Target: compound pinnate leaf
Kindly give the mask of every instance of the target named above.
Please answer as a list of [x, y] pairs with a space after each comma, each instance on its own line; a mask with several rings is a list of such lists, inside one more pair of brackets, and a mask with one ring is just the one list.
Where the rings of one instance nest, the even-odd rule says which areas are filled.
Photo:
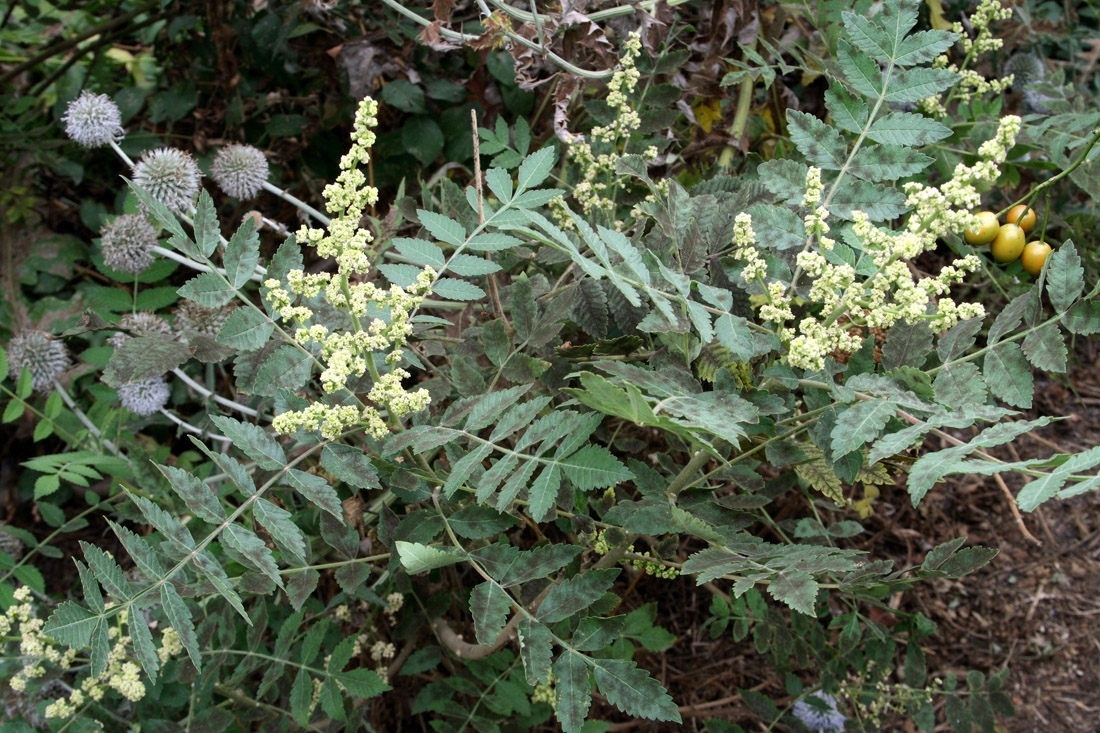
[[818, 585], [811, 574], [803, 571], [787, 570], [776, 576], [768, 586], [768, 592], [774, 598], [784, 603], [794, 610], [807, 615], [815, 616], [815, 601], [818, 589]]
[[109, 386], [116, 387], [129, 383], [145, 381], [159, 377], [179, 366], [191, 358], [191, 350], [184, 344], [166, 339], [146, 337], [132, 337], [116, 349], [104, 372], [103, 379]]
[[247, 565], [258, 570], [270, 579], [279, 587], [283, 588], [283, 581], [270, 550], [264, 542], [250, 530], [235, 524], [229, 524], [221, 535], [223, 545], [228, 549], [234, 550]]

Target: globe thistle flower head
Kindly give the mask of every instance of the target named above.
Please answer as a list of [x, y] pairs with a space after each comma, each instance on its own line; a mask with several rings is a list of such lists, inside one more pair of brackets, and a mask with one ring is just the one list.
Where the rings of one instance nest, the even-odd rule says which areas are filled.
[[147, 380], [124, 384], [117, 389], [122, 406], [138, 416], [148, 416], [162, 409], [167, 403], [170, 393], [169, 387], [163, 376]]
[[186, 301], [175, 310], [175, 324], [178, 331], [192, 331], [212, 338], [216, 336], [229, 317], [233, 309], [224, 307], [218, 308], [210, 308], [204, 307], [190, 301]]
[[84, 147], [91, 148], [101, 147], [121, 138], [124, 134], [121, 124], [121, 115], [118, 107], [107, 94], [94, 94], [85, 90], [78, 98], [70, 102], [62, 119], [66, 124], [66, 134], [73, 140]]
[[111, 269], [136, 275], [146, 270], [154, 260], [151, 250], [157, 243], [157, 233], [152, 224], [143, 216], [136, 214], [127, 214], [118, 217], [101, 229], [101, 244], [105, 262]]
[[201, 174], [197, 165], [191, 155], [184, 151], [171, 148], [160, 148], [146, 152], [134, 168], [133, 174], [134, 182], [144, 189], [154, 198], [173, 211], [183, 213], [190, 208], [199, 190]]
[[[137, 335], [171, 335], [171, 327], [163, 318], [150, 311], [142, 311], [137, 313], [127, 314], [122, 317], [117, 325], [137, 333]], [[106, 341], [113, 347], [118, 348], [130, 338], [130, 334], [119, 331]]]
[[15, 560], [19, 560], [23, 555], [25, 551], [24, 543], [16, 536], [0, 529], [0, 552], [4, 552]]
[[[806, 699], [796, 701], [792, 709], [792, 714], [811, 731], [827, 733], [835, 732], [840, 733], [844, 730], [844, 725], [847, 719], [838, 709], [835, 697], [820, 691], [811, 693]], [[823, 707], [807, 701], [808, 698], [814, 698], [825, 706]]]
[[252, 145], [232, 144], [221, 149], [216, 155], [209, 174], [227, 195], [242, 200], [250, 199], [256, 196], [268, 178], [269, 166], [263, 153]]
[[25, 366], [31, 372], [33, 389], [40, 391], [47, 389], [70, 365], [67, 348], [62, 342], [51, 338], [48, 333], [38, 330], [26, 330], [13, 338], [7, 347], [7, 354], [12, 370], [12, 376], [17, 379]]

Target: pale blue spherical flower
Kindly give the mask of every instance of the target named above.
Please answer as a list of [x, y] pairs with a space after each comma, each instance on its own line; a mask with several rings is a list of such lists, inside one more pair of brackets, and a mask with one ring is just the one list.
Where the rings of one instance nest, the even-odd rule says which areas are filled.
[[160, 148], [155, 150], [146, 152], [134, 168], [133, 175], [134, 182], [144, 189], [154, 198], [174, 212], [185, 213], [190, 209], [199, 190], [201, 174], [197, 165], [191, 155], [184, 151], [171, 148]]
[[797, 701], [794, 705], [792, 711], [794, 716], [799, 720], [811, 731], [827, 733], [839, 733], [843, 731], [847, 718], [838, 710], [836, 698], [824, 692], [818, 691], [806, 696], [824, 703], [825, 708], [818, 707], [805, 699]]
[[167, 403], [170, 393], [169, 387], [163, 376], [134, 383], [123, 384], [117, 389], [122, 406], [137, 415], [142, 416], [148, 416], [162, 409]]
[[121, 115], [118, 107], [109, 96], [84, 91], [78, 98], [70, 102], [62, 119], [66, 124], [66, 134], [73, 140], [84, 147], [91, 148], [101, 147], [121, 138], [124, 134], [121, 124]]
[[135, 214], [125, 214], [117, 217], [101, 229], [101, 245], [105, 263], [111, 269], [132, 274], [139, 274], [147, 269], [154, 259], [151, 249], [157, 244], [157, 234], [155, 228], [145, 217]]
[[33, 388], [38, 391], [46, 390], [70, 365], [69, 354], [63, 342], [54, 339], [44, 331], [30, 329], [13, 337], [6, 350], [13, 378], [17, 379], [25, 366], [30, 371]]
[[252, 146], [241, 144], [231, 144], [221, 149], [216, 155], [210, 170], [210, 175], [227, 195], [241, 200], [250, 199], [256, 196], [268, 178], [269, 167], [263, 152]]

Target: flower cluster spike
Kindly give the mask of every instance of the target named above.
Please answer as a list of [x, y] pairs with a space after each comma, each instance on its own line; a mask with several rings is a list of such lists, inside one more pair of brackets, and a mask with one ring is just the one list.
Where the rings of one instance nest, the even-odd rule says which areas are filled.
[[[272, 426], [282, 434], [300, 429], [318, 430], [329, 439], [354, 426], [364, 426], [369, 434], [380, 439], [390, 431], [379, 409], [385, 409], [393, 419], [424, 409], [431, 398], [425, 389], [407, 391], [401, 383], [412, 375], [398, 366], [403, 358], [402, 349], [412, 331], [410, 316], [430, 290], [435, 274], [429, 267], [422, 271], [413, 285], [404, 289], [393, 284], [387, 291], [369, 282], [352, 282], [349, 276], [365, 274], [371, 265], [368, 250], [371, 234], [358, 226], [367, 206], [377, 203], [378, 191], [369, 185], [359, 166], [369, 161], [369, 149], [375, 139], [372, 129], [376, 124], [378, 104], [368, 96], [360, 103], [355, 119], [350, 151], [341, 158], [339, 178], [324, 189], [328, 211], [336, 215], [326, 230], [303, 227], [298, 240], [316, 246], [319, 256], [336, 258], [337, 273], [307, 273], [299, 269], [288, 272], [284, 281], [272, 277], [264, 282], [266, 296], [281, 319], [296, 326], [295, 339], [304, 346], [319, 343], [324, 367], [321, 377], [323, 392], [334, 393], [344, 389], [349, 378], [361, 378], [369, 369], [375, 381], [368, 395], [369, 405], [331, 404], [319, 401], [302, 410], [286, 412], [276, 417]], [[312, 323], [313, 310], [302, 301], [323, 295], [331, 306], [348, 311], [356, 327], [348, 331], [330, 331], [324, 324]], [[374, 352], [383, 352], [390, 371], [379, 375]]]

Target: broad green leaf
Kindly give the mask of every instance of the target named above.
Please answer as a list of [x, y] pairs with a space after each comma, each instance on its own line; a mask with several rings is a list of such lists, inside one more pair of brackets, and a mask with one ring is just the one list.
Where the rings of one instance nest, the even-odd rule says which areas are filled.
[[332, 679], [342, 685], [353, 696], [357, 698], [371, 698], [393, 689], [383, 681], [375, 670], [364, 668], [356, 668], [343, 672], [333, 674]]
[[117, 387], [123, 384], [144, 381], [161, 376], [184, 363], [191, 358], [191, 350], [184, 344], [166, 339], [143, 337], [133, 337], [124, 342], [115, 352], [104, 372], [103, 379], [109, 386]]
[[556, 698], [555, 713], [564, 733], [576, 733], [582, 729], [591, 701], [588, 658], [574, 651], [565, 650], [553, 664]]
[[213, 308], [222, 306], [229, 302], [234, 296], [234, 288], [217, 274], [210, 272], [203, 272], [192, 278], [177, 290], [178, 295], [207, 308]]
[[417, 209], [417, 216], [421, 224], [428, 230], [430, 234], [438, 240], [452, 245], [456, 247], [461, 247], [467, 236], [464, 228], [460, 223], [440, 214], [422, 209]]
[[449, 498], [453, 496], [479, 466], [493, 451], [493, 445], [488, 443], [481, 443], [454, 464], [443, 486], [443, 495]]
[[130, 584], [121, 568], [110, 554], [96, 546], [84, 541], [79, 541], [89, 567], [105, 590], [118, 601], [127, 601], [134, 595]]
[[246, 216], [240, 226], [228, 242], [223, 258], [227, 278], [235, 288], [240, 288], [251, 279], [259, 262], [259, 238], [256, 232], [254, 220], [251, 216]]
[[303, 728], [307, 728], [309, 724], [310, 712], [313, 695], [313, 687], [310, 675], [306, 672], [305, 668], [299, 668], [290, 692], [290, 708], [293, 719]]
[[395, 545], [401, 564], [409, 574], [414, 574], [460, 562], [464, 559], [464, 555], [453, 549], [447, 548], [442, 548], [398, 540]]
[[1022, 348], [1029, 361], [1037, 368], [1050, 372], [1062, 373], [1066, 371], [1067, 363], [1067, 349], [1060, 329], [1056, 324], [1051, 323], [1028, 333], [1023, 342]]
[[437, 273], [441, 271], [446, 262], [443, 251], [435, 245], [425, 240], [404, 238], [393, 238], [393, 244], [399, 253], [414, 264], [422, 267], [430, 265]]
[[[829, 88], [825, 93], [825, 100], [826, 106], [832, 116], [834, 124], [849, 132], [858, 133], [862, 131], [867, 122], [869, 114], [867, 105], [863, 100], [852, 96], [841, 86], [837, 85]], [[877, 142], [896, 142], [892, 140], [882, 140], [871, 138]], [[881, 122], [881, 118], [873, 125], [872, 129]]]
[[991, 345], [1000, 341], [1004, 336], [1013, 334], [1019, 327], [1029, 309], [1035, 303], [1032, 292], [1027, 292], [1014, 297], [997, 315], [991, 327], [987, 337], [987, 342]]
[[64, 601], [57, 608], [47, 621], [42, 630], [44, 634], [62, 644], [79, 649], [88, 646], [99, 617], [73, 601]]
[[513, 184], [510, 173], [506, 170], [501, 168], [492, 168], [485, 172], [485, 180], [490, 190], [497, 198], [502, 203], [507, 203], [512, 199], [513, 193]]
[[788, 109], [787, 114], [788, 131], [792, 142], [811, 164], [826, 170], [840, 170], [846, 162], [848, 153], [847, 145], [837, 131], [812, 115], [793, 109]]
[[85, 601], [96, 613], [103, 614], [105, 609], [105, 605], [100, 586], [93, 574], [82, 562], [75, 561], [80, 579]]
[[361, 450], [352, 446], [335, 443], [325, 447], [321, 457], [322, 467], [335, 478], [357, 488], [378, 488], [380, 484], [377, 472], [367, 455]]
[[607, 448], [595, 445], [587, 445], [560, 462], [560, 466], [573, 484], [582, 491], [613, 486], [621, 482], [633, 480], [634, 476]]
[[324, 478], [295, 469], [289, 469], [286, 474], [288, 482], [309, 501], [339, 520], [343, 521], [343, 511], [338, 495], [327, 482]]
[[517, 194], [541, 184], [550, 173], [557, 160], [557, 150], [553, 147], [547, 146], [527, 156], [520, 165], [517, 177], [516, 190]]
[[922, 67], [895, 71], [886, 88], [884, 100], [889, 103], [914, 103], [924, 98], [935, 95], [954, 85], [959, 79], [958, 75], [950, 70]]
[[831, 449], [834, 456], [842, 456], [860, 448], [876, 439], [891, 417], [895, 414], [896, 406], [891, 402], [884, 400], [872, 400], [859, 403], [851, 407], [839, 416], [831, 434]]
[[976, 336], [980, 332], [983, 320], [979, 318], [972, 318], [958, 323], [940, 336], [937, 348], [937, 353], [941, 361], [945, 363], [963, 355], [974, 345]]
[[1034, 389], [1030, 368], [1019, 345], [1012, 343], [1002, 343], [987, 351], [985, 355], [983, 373], [987, 385], [994, 396], [1012, 406], [1030, 410]]
[[593, 659], [592, 664], [597, 685], [609, 702], [621, 710], [634, 717], [660, 721], [682, 722], [677, 706], [665, 689], [643, 669], [639, 669], [634, 661], [617, 659]]
[[543, 522], [547, 520], [554, 509], [554, 505], [561, 485], [561, 468], [555, 464], [544, 466], [541, 472], [532, 484], [528, 491], [529, 500], [528, 513], [536, 522]]
[[204, 256], [209, 257], [214, 253], [220, 242], [220, 230], [215, 206], [209, 194], [205, 189], [201, 189], [194, 214], [193, 227], [197, 248]]
[[264, 346], [274, 330], [274, 323], [264, 314], [252, 307], [241, 307], [234, 309], [217, 335], [216, 339], [218, 343], [240, 350], [247, 351], [257, 350]]
[[933, 162], [932, 158], [902, 146], [882, 144], [884, 145], [866, 146], [859, 150], [849, 165], [848, 172], [860, 178], [870, 181], [892, 181], [911, 176], [921, 171]]
[[311, 373], [313, 360], [309, 352], [290, 345], [282, 345], [259, 366], [252, 391], [257, 395], [273, 396], [281, 389], [295, 391], [305, 385]]
[[840, 67], [845, 77], [852, 85], [856, 91], [866, 97], [877, 98], [883, 91], [883, 74], [877, 63], [869, 56], [842, 38], [838, 44], [837, 59]]
[[286, 466], [286, 458], [282, 447], [261, 427], [250, 423], [246, 423], [227, 416], [212, 415], [211, 419], [224, 435], [232, 440], [234, 446], [255, 462], [260, 469], [275, 470]]
[[479, 644], [490, 645], [494, 643], [503, 630], [511, 604], [511, 597], [494, 581], [484, 581], [474, 588], [470, 596], [470, 611], [474, 622], [476, 638]]
[[935, 394], [937, 402], [950, 408], [977, 403], [984, 404], [987, 400], [988, 396], [985, 385], [978, 367], [972, 362], [961, 362], [961, 363], [945, 365], [937, 374], [934, 383]]
[[170, 466], [163, 466], [158, 464], [157, 468], [169, 481], [176, 492], [184, 501], [191, 512], [201, 519], [212, 524], [218, 524], [225, 521], [227, 515], [213, 490], [201, 480], [184, 470]]
[[283, 588], [283, 580], [269, 548], [255, 533], [239, 525], [231, 524], [226, 527], [221, 536], [224, 546], [236, 551], [247, 564], [262, 573], [270, 579], [279, 587]]
[[483, 539], [494, 536], [514, 525], [518, 520], [511, 515], [498, 512], [489, 507], [478, 505], [471, 505], [465, 507], [454, 514], [448, 519], [453, 530], [459, 535], [468, 539]]
[[532, 686], [550, 681], [552, 648], [553, 644], [551, 633], [543, 624], [523, 618], [518, 625], [518, 634], [520, 649], [520, 654], [523, 664], [527, 682]]
[[906, 112], [893, 112], [875, 120], [868, 131], [867, 137], [877, 143], [918, 147], [927, 145], [949, 137], [952, 133], [951, 129], [936, 121], [918, 114]]
[[1016, 498], [1020, 509], [1026, 512], [1034, 511], [1039, 505], [1056, 495], [1072, 474], [1090, 470], [1100, 464], [1100, 447], [1095, 447], [1071, 456], [1063, 463], [1052, 470], [1044, 476], [1034, 479], [1023, 487]]
[[587, 608], [606, 593], [610, 589], [619, 573], [619, 568], [590, 570], [567, 579], [553, 587], [538, 609], [536, 619], [546, 623], [555, 623]]
[[906, 321], [899, 321], [890, 330], [882, 350], [882, 363], [884, 368], [888, 370], [903, 366], [910, 366], [920, 369], [927, 359], [932, 350], [933, 334], [924, 320], [913, 323]]
[[198, 641], [192, 622], [191, 614], [185, 603], [171, 583], [166, 583], [161, 586], [161, 603], [172, 627], [179, 636], [183, 646], [197, 671], [201, 671], [201, 659]]
[[485, 297], [485, 292], [479, 287], [463, 280], [452, 278], [441, 278], [432, 286], [432, 292], [437, 295], [446, 299], [462, 301], [477, 300]]
[[931, 61], [951, 48], [959, 37], [957, 34], [939, 30], [928, 30], [911, 34], [900, 43], [895, 53], [895, 63], [900, 66], [910, 66]]
[[145, 673], [155, 681], [160, 664], [150, 631], [143, 614], [137, 611], [129, 613], [127, 625], [133, 644], [135, 653]]
[[494, 262], [483, 257], [479, 257], [463, 254], [459, 254], [453, 256], [449, 262], [448, 269], [454, 273], [461, 276], [478, 276], [490, 274], [500, 271], [501, 267]]
[[193, 244], [175, 215], [162, 203], [133, 181], [122, 177], [132, 192], [144, 208], [148, 211], [153, 219], [167, 230], [172, 235], [173, 245], [182, 244], [184, 250], [191, 254], [194, 248]]
[[784, 603], [796, 611], [811, 616], [815, 616], [815, 601], [818, 589], [818, 585], [813, 576], [806, 572], [797, 570], [785, 570], [775, 577], [768, 586], [768, 593], [775, 599]]
[[1067, 240], [1063, 245], [1055, 250], [1050, 256], [1046, 268], [1046, 282], [1047, 294], [1054, 309], [1060, 313], [1068, 310], [1081, 295], [1084, 285], [1084, 270], [1072, 240]]
[[306, 565], [306, 540], [302, 532], [294, 522], [291, 513], [262, 498], [258, 498], [253, 505], [254, 518], [266, 529], [277, 546], [296, 563]]

